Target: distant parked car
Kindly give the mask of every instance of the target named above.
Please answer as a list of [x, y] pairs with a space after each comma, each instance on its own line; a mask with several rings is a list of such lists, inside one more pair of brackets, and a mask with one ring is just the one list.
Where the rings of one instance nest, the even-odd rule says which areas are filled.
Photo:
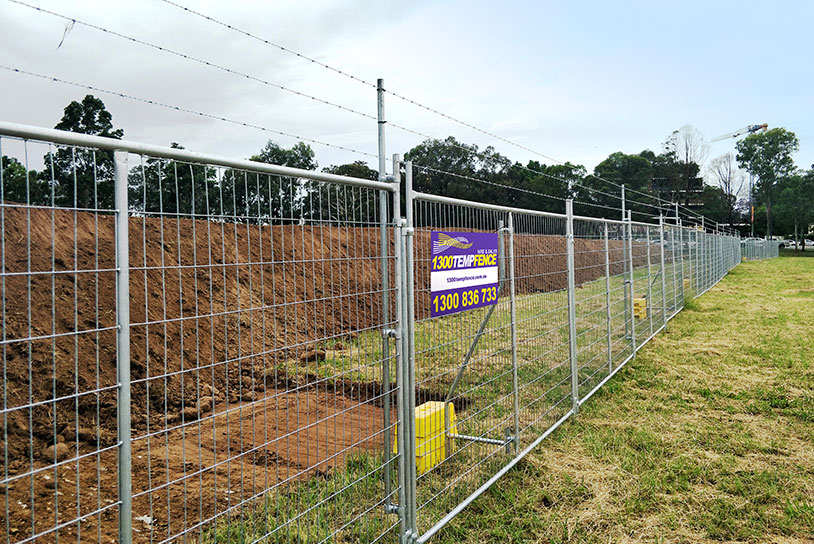
[[814, 248], [814, 240], [806, 239], [800, 244], [793, 240], [785, 240], [781, 241], [780, 246], [781, 248], [796, 249], [800, 249], [802, 245], [805, 248]]

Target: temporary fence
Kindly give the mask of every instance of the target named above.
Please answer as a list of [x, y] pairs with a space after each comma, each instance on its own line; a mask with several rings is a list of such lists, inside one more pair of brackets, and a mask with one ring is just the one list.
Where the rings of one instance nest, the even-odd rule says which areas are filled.
[[741, 240], [741, 250], [742, 258], [747, 261], [756, 260], [761, 260], [773, 258], [779, 255], [780, 242], [767, 239], [755, 238], [746, 238]]
[[[394, 176], [373, 181], [0, 122], [0, 155], [44, 156], [42, 172], [0, 170], [0, 291], [3, 380], [0, 532], [7, 544], [35, 542], [426, 542], [584, 404], [683, 308], [684, 299], [704, 293], [739, 263], [750, 241], [687, 227], [666, 218], [655, 224], [574, 215], [570, 200], [563, 215], [412, 192], [412, 164], [393, 159]], [[459, 262], [467, 264], [465, 276], [453, 275]]]

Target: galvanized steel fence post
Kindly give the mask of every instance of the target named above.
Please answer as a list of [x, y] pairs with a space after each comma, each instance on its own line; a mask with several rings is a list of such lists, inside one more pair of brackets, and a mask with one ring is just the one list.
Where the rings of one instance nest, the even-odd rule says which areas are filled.
[[665, 265], [665, 260], [664, 256], [665, 248], [665, 240], [664, 219], [661, 214], [659, 217], [659, 225], [661, 242], [660, 245], [660, 262], [662, 273], [661, 278], [662, 310], [663, 326], [666, 328], [668, 318], [667, 315], [666, 290]]
[[[647, 320], [651, 336], [653, 333], [653, 292], [652, 273], [650, 270], [650, 226], [645, 231], [645, 241], [647, 244]], [[661, 275], [664, 276], [664, 268], [662, 265], [661, 270]]]
[[632, 353], [634, 357], [637, 351], [637, 344], [635, 328], [635, 318], [633, 305], [635, 293], [634, 288], [634, 266], [632, 244], [632, 213], [628, 210], [627, 225], [628, 268], [628, 278], [630, 297], [629, 296], [628, 314], [630, 317], [630, 334], [632, 349]]
[[608, 372], [613, 371], [613, 363], [612, 348], [613, 344], [612, 337], [612, 314], [611, 301], [610, 266], [609, 235], [608, 222], [603, 222], [604, 255], [606, 304], [607, 313], [606, 317], [607, 323], [607, 345], [608, 367]]
[[[410, 334], [408, 323], [409, 319], [407, 315], [409, 306], [407, 283], [407, 259], [406, 238], [407, 220], [402, 218], [397, 225], [395, 231], [395, 250], [398, 258], [396, 278], [399, 292], [397, 308], [400, 323], [398, 340], [399, 344], [399, 356], [397, 362], [397, 370], [399, 390], [397, 405], [399, 423], [396, 430], [397, 439], [398, 477], [398, 506], [400, 543], [406, 544], [410, 541], [409, 537], [410, 493], [411, 463], [415, 458], [407, 453], [410, 449], [410, 430], [406, 415], [411, 410], [409, 397], [407, 393], [408, 372], [410, 363], [408, 346]], [[390, 440], [388, 435], [385, 440]]]
[[414, 238], [413, 181], [412, 162], [408, 160], [405, 164], [405, 231], [406, 237], [404, 265], [406, 269], [406, 278], [405, 292], [406, 302], [404, 328], [406, 336], [404, 347], [406, 353], [401, 389], [403, 396], [403, 411], [401, 415], [405, 435], [402, 448], [399, 453], [405, 467], [405, 497], [403, 505], [403, 524], [402, 537], [405, 544], [413, 542], [418, 538], [416, 486], [417, 470], [416, 466], [415, 385], [415, 307], [414, 280]]
[[119, 542], [126, 543], [132, 542], [131, 424], [130, 355], [130, 303], [129, 280], [129, 221], [127, 151], [114, 151], [115, 242], [116, 274], [117, 358], [117, 380], [118, 384], [117, 415], [119, 514]]
[[698, 296], [702, 292], [701, 285], [701, 234], [697, 226], [694, 230], [695, 250], [695, 267], [694, 272], [695, 296]]
[[507, 227], [508, 225], [508, 267], [510, 295], [511, 345], [512, 376], [513, 384], [513, 439], [515, 450], [515, 455], [518, 455], [520, 451], [519, 422], [519, 412], [520, 408], [519, 403], [518, 365], [517, 354], [517, 327], [516, 304], [515, 269], [514, 250], [514, 228], [513, 213], [508, 211]]
[[[379, 195], [380, 262], [381, 286], [381, 324], [382, 376], [383, 408], [382, 413], [384, 429], [388, 429], [391, 424], [390, 410], [391, 406], [390, 397], [390, 338], [392, 331], [390, 323], [389, 267], [388, 263], [389, 255], [389, 236], [388, 191], [380, 190]], [[378, 174], [379, 181], [387, 182], [386, 169], [386, 156], [384, 97], [383, 80], [378, 78], [377, 83]], [[391, 498], [392, 493], [391, 489], [392, 485], [390, 461], [392, 457], [392, 448], [389, 440], [385, 440], [384, 449], [384, 470], [385, 496], [384, 507], [387, 512], [394, 512]], [[393, 216], [395, 225], [397, 223], [399, 200], [394, 198]]]
[[568, 308], [569, 330], [569, 357], [571, 377], [571, 386], [572, 408], [573, 413], [577, 415], [579, 408], [579, 392], [576, 327], [575, 275], [574, 266], [574, 239], [573, 216], [573, 201], [569, 198], [566, 202], [566, 240], [567, 262], [567, 286]]
[[680, 219], [679, 222], [678, 228], [679, 236], [679, 243], [681, 259], [680, 262], [680, 279], [681, 293], [680, 300], [682, 309], [684, 306], [684, 302], [686, 297], [685, 288], [685, 249], [683, 225]]
[[627, 246], [627, 233], [629, 226], [627, 222], [628, 217], [625, 208], [625, 187], [623, 183], [621, 187], [622, 196], [621, 200], [622, 212], [622, 245], [623, 279], [625, 302], [625, 334], [630, 335], [630, 326], [629, 324], [630, 318], [628, 314], [629, 306], [629, 302], [628, 297], [632, 298], [632, 292], [629, 292], [629, 285], [627, 281], [628, 271]]

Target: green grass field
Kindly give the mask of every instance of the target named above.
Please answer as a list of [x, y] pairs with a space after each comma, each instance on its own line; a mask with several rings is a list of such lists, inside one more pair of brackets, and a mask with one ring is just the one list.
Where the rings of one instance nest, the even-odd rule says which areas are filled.
[[741, 264], [705, 295], [692, 301], [633, 361], [586, 404], [577, 418], [565, 424], [503, 479], [439, 534], [438, 542], [814, 542], [814, 261], [789, 251], [784, 258]]

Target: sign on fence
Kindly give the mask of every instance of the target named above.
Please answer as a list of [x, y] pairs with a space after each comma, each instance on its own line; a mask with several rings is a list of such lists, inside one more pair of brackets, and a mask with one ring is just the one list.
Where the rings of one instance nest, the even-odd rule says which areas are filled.
[[484, 306], [492, 305], [497, 302], [498, 280], [498, 233], [447, 232], [435, 231], [431, 233], [431, 316], [436, 317]]

